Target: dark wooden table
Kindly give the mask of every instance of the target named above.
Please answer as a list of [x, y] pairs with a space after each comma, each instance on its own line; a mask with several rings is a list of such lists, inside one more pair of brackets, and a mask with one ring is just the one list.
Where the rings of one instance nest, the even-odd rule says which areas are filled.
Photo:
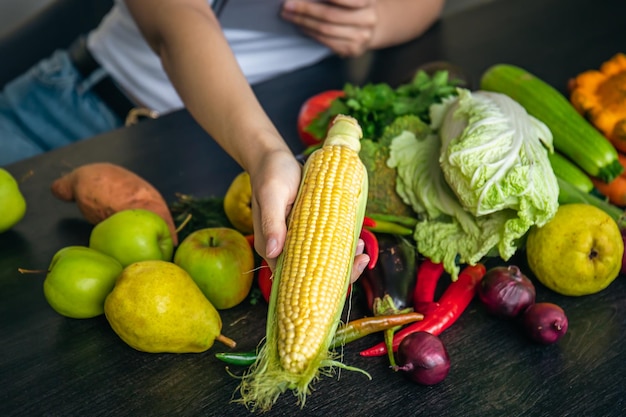
[[[67, 245], [86, 244], [91, 226], [84, 221], [74, 205], [54, 200], [49, 190], [50, 183], [61, 174], [83, 163], [106, 160], [128, 167], [152, 182], [171, 202], [178, 191], [199, 196], [222, 195], [239, 169], [183, 111], [8, 166], [16, 177], [25, 178], [21, 186], [29, 205], [26, 217], [11, 231], [0, 235], [0, 416], [239, 416], [247, 413], [243, 407], [229, 402], [238, 383], [212, 355], [223, 348], [218, 346], [203, 354], [143, 354], [128, 347], [112, 331], [103, 317], [77, 321], [59, 316], [47, 305], [42, 292], [43, 276], [18, 274], [17, 267], [46, 268], [54, 252]], [[269, 416], [565, 416], [588, 417], [624, 415], [626, 392], [626, 318], [626, 280], [621, 276], [607, 290], [595, 295], [577, 298], [561, 297], [538, 285], [538, 300], [554, 302], [564, 307], [570, 319], [570, 332], [557, 345], [539, 346], [528, 341], [514, 325], [490, 317], [474, 302], [460, 320], [440, 336], [449, 350], [453, 367], [446, 381], [430, 388], [412, 384], [388, 369], [386, 358], [361, 359], [357, 352], [380, 340], [374, 335], [345, 347], [345, 362], [368, 370], [374, 378], [370, 381], [360, 374], [343, 371], [334, 378], [322, 378], [302, 411], [289, 393], [281, 397]], [[521, 65], [564, 92], [568, 78], [581, 71], [596, 67], [615, 53], [626, 50], [626, 2], [619, 0], [596, 2], [577, 0], [501, 0], [443, 19], [420, 40], [351, 63], [332, 58], [312, 68], [290, 74], [255, 88], [260, 100], [295, 152], [300, 150], [294, 126], [299, 106], [308, 96], [328, 88], [341, 88], [344, 82], [388, 82], [394, 85], [406, 79], [419, 64], [434, 60], [450, 60], [467, 70], [475, 84], [486, 67], [501, 61]], [[237, 340], [242, 350], [253, 348], [264, 332], [265, 304], [244, 305], [222, 312], [225, 333]], [[362, 300], [353, 299], [353, 317], [363, 313]]]

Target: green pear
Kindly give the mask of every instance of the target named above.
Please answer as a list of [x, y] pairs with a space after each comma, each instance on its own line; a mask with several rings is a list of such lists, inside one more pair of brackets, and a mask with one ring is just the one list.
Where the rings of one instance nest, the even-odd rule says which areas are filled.
[[90, 236], [89, 247], [114, 257], [125, 267], [134, 262], [146, 260], [162, 260], [167, 261], [171, 260], [173, 253], [173, 245], [172, 236], [166, 222], [163, 218], [151, 211], [143, 209], [128, 209], [116, 213], [97, 224], [93, 229]]
[[0, 234], [10, 229], [24, 217], [26, 210], [26, 202], [15, 179], [7, 170], [0, 168]]
[[217, 339], [233, 347], [235, 343], [230, 339], [221, 335], [222, 323], [219, 313], [203, 294], [187, 272], [172, 262], [156, 260], [149, 260], [134, 263], [126, 267], [119, 277], [113, 290], [106, 299], [104, 308], [106, 317], [115, 333], [127, 344], [138, 351], [154, 353], [166, 352], [173, 353], [202, 352], [209, 349]]
[[116, 279], [123, 269], [122, 265], [114, 258], [84, 246], [71, 246], [60, 249], [53, 257], [49, 266], [47, 274], [43, 284], [44, 296], [52, 308], [61, 315], [73, 318], [89, 318], [101, 315], [104, 311], [104, 303], [106, 296], [113, 290]]

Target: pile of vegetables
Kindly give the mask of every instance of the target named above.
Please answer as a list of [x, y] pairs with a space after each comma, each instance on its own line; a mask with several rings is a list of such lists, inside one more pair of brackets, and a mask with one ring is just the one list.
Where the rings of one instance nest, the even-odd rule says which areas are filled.
[[[623, 211], [598, 194], [599, 184], [611, 183], [625, 174], [616, 149], [604, 134], [593, 126], [557, 90], [521, 68], [503, 64], [487, 69], [476, 92], [463, 87], [462, 80], [451, 78], [445, 69], [430, 73], [418, 71], [412, 81], [394, 88], [386, 84], [350, 85], [312, 97], [302, 108], [298, 125], [300, 136], [310, 151], [317, 148], [335, 114], [346, 114], [357, 119], [363, 131], [360, 156], [369, 174], [369, 189], [365, 223], [361, 236], [373, 260], [360, 281], [372, 317], [355, 320], [339, 328], [331, 346], [336, 348], [373, 332], [383, 332], [383, 341], [359, 353], [365, 357], [387, 355], [392, 369], [423, 385], [435, 384], [443, 380], [450, 370], [450, 357], [438, 336], [456, 322], [477, 295], [484, 306], [492, 315], [517, 322], [531, 339], [544, 344], [557, 342], [568, 330], [567, 316], [559, 306], [546, 302], [536, 302], [533, 284], [515, 265], [485, 270], [485, 257], [498, 257], [505, 261], [523, 246], [527, 231], [550, 221], [561, 203], [583, 202], [597, 206], [619, 221]], [[255, 351], [220, 359], [242, 364], [252, 364]], [[442, 275], [451, 277], [439, 299], [435, 299], [435, 291]], [[271, 271], [263, 268], [263, 294], [268, 300]]]
[[[322, 135], [330, 118], [338, 112], [353, 115], [363, 126], [365, 131], [361, 155], [371, 178], [367, 214], [373, 219], [382, 218], [412, 232], [394, 237], [416, 247], [417, 265], [405, 260], [398, 240], [391, 244], [388, 236], [376, 235], [386, 240], [380, 247], [392, 245], [400, 271], [393, 274], [384, 271], [390, 268], [380, 264], [365, 273], [362, 281], [371, 311], [377, 315], [375, 298], [393, 294], [392, 310], [395, 303], [423, 314], [424, 319], [399, 329], [387, 329], [383, 342], [361, 352], [363, 356], [388, 355], [393, 370], [407, 372], [411, 379], [424, 384], [438, 383], [446, 376], [451, 364], [447, 353], [437, 336], [456, 321], [477, 293], [490, 313], [508, 319], [515, 319], [532, 340], [543, 343], [555, 343], [567, 332], [567, 317], [559, 306], [546, 302], [536, 303], [534, 285], [515, 267], [500, 267], [486, 272], [482, 262], [487, 257], [497, 256], [506, 261], [522, 246], [529, 228], [544, 225], [552, 219], [560, 204], [582, 202], [601, 208], [617, 221], [624, 212], [598, 193], [598, 186], [622, 178], [626, 163], [608, 139], [583, 118], [561, 93], [522, 68], [501, 64], [487, 69], [476, 92], [463, 87], [443, 70], [430, 75], [419, 71], [412, 82], [394, 89], [386, 85], [348, 86], [325, 97], [327, 108], [298, 126], [309, 138]], [[453, 278], [438, 301], [434, 299], [435, 286], [445, 271]], [[415, 270], [417, 279], [413, 281], [406, 269]], [[434, 369], [423, 369], [428, 361]], [[392, 284], [385, 281], [390, 277], [396, 279]]]

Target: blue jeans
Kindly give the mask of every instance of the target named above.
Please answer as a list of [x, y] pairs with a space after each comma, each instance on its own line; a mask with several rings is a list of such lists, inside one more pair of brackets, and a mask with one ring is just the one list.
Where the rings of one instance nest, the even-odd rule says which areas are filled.
[[55, 51], [51, 57], [40, 62], [23, 75], [8, 83], [0, 94], [0, 167], [9, 164], [122, 126], [123, 122], [98, 96], [91, 91], [91, 86], [106, 75], [103, 70], [97, 70], [85, 81], [71, 63], [66, 50]]

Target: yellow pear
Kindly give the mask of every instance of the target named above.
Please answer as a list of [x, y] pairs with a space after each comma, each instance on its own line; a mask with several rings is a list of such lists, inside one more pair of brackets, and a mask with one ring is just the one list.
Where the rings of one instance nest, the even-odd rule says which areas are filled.
[[596, 207], [586, 204], [565, 204], [560, 206], [555, 216], [542, 227], [533, 227], [527, 237], [526, 246], [528, 265], [538, 280], [553, 291], [568, 296], [582, 296], [596, 293], [604, 289], [616, 279], [620, 272], [624, 250], [623, 239], [618, 225], [608, 214]]
[[227, 217], [234, 227], [242, 233], [247, 234], [253, 233], [253, 221], [251, 204], [252, 194], [251, 180], [249, 175], [245, 170], [235, 177], [225, 194], [224, 199], [224, 211]]
[[235, 345], [234, 341], [220, 334], [222, 325], [219, 313], [204, 295], [187, 272], [172, 262], [157, 260], [135, 262], [126, 267], [118, 278], [113, 290], [106, 298], [104, 307], [105, 315], [115, 333], [130, 346], [139, 351], [154, 353], [162, 352], [177, 353], [200, 352], [208, 350], [216, 339], [232, 347]]

